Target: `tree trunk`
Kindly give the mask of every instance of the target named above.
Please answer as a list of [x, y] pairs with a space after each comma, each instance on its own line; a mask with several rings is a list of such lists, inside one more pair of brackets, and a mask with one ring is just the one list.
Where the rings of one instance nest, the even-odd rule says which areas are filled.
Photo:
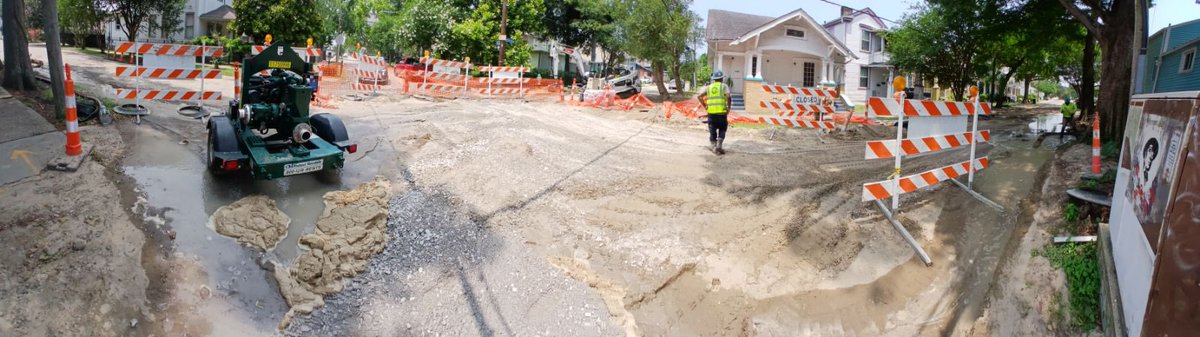
[[24, 12], [25, 5], [23, 0], [3, 0], [2, 13], [3, 24], [4, 68], [4, 77], [2, 85], [5, 88], [18, 91], [35, 90], [34, 75], [28, 50], [25, 20], [26, 16]]
[[679, 62], [675, 62], [672, 67], [674, 71], [673, 74], [673, 79], [676, 85], [676, 93], [682, 94], [684, 91], [684, 85], [681, 79], [681, 69], [680, 71], [681, 66]]
[[664, 69], [662, 62], [658, 61], [651, 62], [652, 68], [652, 78], [655, 83], [660, 94], [662, 100], [664, 101], [668, 100], [669, 96], [669, 92], [667, 89], [663, 80], [663, 73]]
[[1032, 76], [1027, 76], [1024, 80], [1024, 87], [1023, 92], [1022, 103], [1026, 104], [1030, 103], [1028, 99], [1030, 95], [1029, 91], [1030, 83]]
[[56, 0], [41, 0], [42, 2], [44, 36], [46, 41], [46, 46], [52, 93], [53, 92], [56, 117], [61, 120], [65, 119], [65, 82], [64, 69], [61, 51], [61, 41]]
[[1082, 79], [1079, 88], [1077, 88], [1078, 97], [1077, 98], [1077, 104], [1080, 110], [1086, 113], [1095, 112], [1094, 98], [1095, 80], [1095, 52], [1096, 37], [1089, 31], [1086, 35], [1084, 45], [1082, 64]]
[[1101, 119], [1108, 122], [1101, 122], [1101, 138], [1106, 139], [1117, 139], [1123, 135], [1127, 116], [1132, 84], [1132, 63], [1134, 39], [1134, 14], [1133, 1], [1115, 1], [1110, 14], [1101, 35], [1100, 44], [1102, 55], [1100, 94], [1101, 99], [1097, 104]]

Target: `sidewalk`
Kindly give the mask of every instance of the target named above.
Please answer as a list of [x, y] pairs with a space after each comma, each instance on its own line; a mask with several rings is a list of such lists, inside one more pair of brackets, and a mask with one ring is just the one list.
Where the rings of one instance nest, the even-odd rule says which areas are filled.
[[40, 174], [49, 161], [64, 150], [65, 135], [48, 122], [41, 115], [10, 95], [7, 91], [0, 89], [0, 97], [10, 97], [0, 99], [0, 186], [34, 175]]

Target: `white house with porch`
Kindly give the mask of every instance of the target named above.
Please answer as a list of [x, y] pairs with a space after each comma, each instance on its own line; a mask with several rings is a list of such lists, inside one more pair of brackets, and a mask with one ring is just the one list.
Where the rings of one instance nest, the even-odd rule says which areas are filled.
[[[887, 28], [870, 9], [857, 11], [843, 7], [841, 18], [822, 24], [815, 20], [800, 8], [778, 17], [761, 16], [722, 10], [710, 10], [708, 14], [706, 36], [710, 66], [725, 73], [733, 92], [733, 109], [754, 112], [768, 112], [757, 105], [758, 101], [780, 98], [762, 91], [760, 83], [790, 85], [796, 87], [815, 87], [825, 83], [835, 83], [842, 94], [852, 102], [865, 102], [867, 97], [890, 95], [887, 89], [876, 90], [875, 85], [889, 81], [891, 68], [888, 64], [882, 41], [876, 33]], [[860, 45], [855, 43], [848, 46], [847, 41], [865, 41]]]
[[[161, 22], [163, 18], [157, 15], [150, 16], [141, 25], [138, 36], [138, 41], [151, 42], [172, 42], [177, 43], [186, 42], [201, 36], [230, 36], [229, 25], [236, 17], [231, 0], [186, 0], [181, 15], [176, 19], [180, 20], [179, 29], [174, 31], [150, 30], [150, 21]], [[114, 42], [127, 40], [126, 33], [119, 27], [118, 17], [115, 16], [103, 23], [106, 39]]]

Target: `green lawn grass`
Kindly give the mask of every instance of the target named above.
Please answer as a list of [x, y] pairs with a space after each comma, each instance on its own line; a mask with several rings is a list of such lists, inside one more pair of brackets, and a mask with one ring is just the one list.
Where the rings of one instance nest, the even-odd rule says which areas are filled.
[[98, 49], [93, 48], [85, 49], [75, 48], [75, 50], [87, 55], [101, 57], [105, 57], [105, 53]]
[[[220, 68], [222, 76], [231, 77], [234, 75], [234, 70], [232, 66], [226, 65]], [[215, 69], [214, 67], [210, 65], [206, 65], [200, 66], [198, 64], [197, 69]]]

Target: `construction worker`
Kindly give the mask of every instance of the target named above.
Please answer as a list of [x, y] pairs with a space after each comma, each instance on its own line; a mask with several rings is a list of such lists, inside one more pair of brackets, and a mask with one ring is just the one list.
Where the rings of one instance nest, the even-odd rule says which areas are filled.
[[724, 75], [722, 71], [718, 70], [713, 72], [711, 77], [712, 83], [708, 86], [706, 91], [701, 93], [698, 97], [700, 104], [706, 109], [708, 116], [708, 128], [710, 136], [710, 140], [711, 150], [718, 155], [724, 155], [723, 142], [728, 126], [728, 121], [727, 116], [731, 99], [730, 87], [723, 83]]
[[1072, 133], [1074, 130], [1074, 116], [1078, 109], [1076, 105], [1072, 103], [1069, 96], [1064, 98], [1064, 104], [1060, 107], [1060, 111], [1062, 115], [1062, 129], [1060, 134], [1067, 133], [1067, 129], [1070, 129]]

